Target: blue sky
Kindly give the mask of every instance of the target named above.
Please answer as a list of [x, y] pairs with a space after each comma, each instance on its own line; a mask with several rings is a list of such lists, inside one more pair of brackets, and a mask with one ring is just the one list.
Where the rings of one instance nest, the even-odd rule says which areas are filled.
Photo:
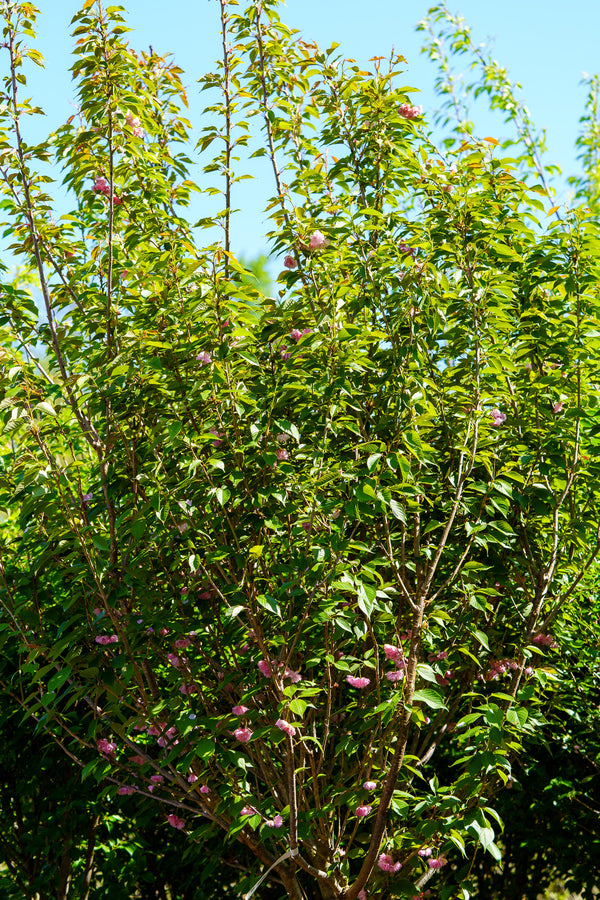
[[[560, 165], [566, 176], [577, 169], [574, 144], [586, 94], [581, 84], [582, 73], [600, 71], [600, 0], [572, 0], [568, 3], [545, 0], [448, 0], [449, 10], [462, 14], [470, 25], [476, 41], [493, 38], [493, 56], [508, 69], [511, 77], [523, 85], [522, 95], [537, 125], [547, 128], [548, 158]], [[388, 54], [393, 47], [408, 59], [407, 83], [422, 89], [416, 100], [427, 110], [434, 101], [432, 87], [435, 72], [431, 63], [419, 53], [422, 36], [415, 32], [415, 24], [428, 12], [428, 0], [371, 0], [358, 3], [351, 0], [290, 0], [282, 10], [282, 19], [322, 45], [340, 42], [340, 51], [365, 65], [370, 56]], [[192, 118], [198, 119], [206, 98], [199, 95], [196, 79], [211, 68], [219, 53], [218, 4], [211, 0], [131, 0], [125, 4], [132, 29], [131, 44], [140, 49], [152, 44], [157, 53], [171, 52], [185, 71], [191, 102]], [[71, 41], [68, 22], [80, 3], [69, 0], [36, 0], [42, 12], [38, 47], [47, 59], [45, 72], [33, 72], [29, 92], [46, 111], [48, 128], [53, 128], [74, 111], [72, 87], [69, 74]], [[233, 240], [238, 251], [250, 255], [266, 250], [260, 206], [263, 193], [259, 179], [253, 184], [246, 182], [237, 204], [245, 210], [237, 216]]]

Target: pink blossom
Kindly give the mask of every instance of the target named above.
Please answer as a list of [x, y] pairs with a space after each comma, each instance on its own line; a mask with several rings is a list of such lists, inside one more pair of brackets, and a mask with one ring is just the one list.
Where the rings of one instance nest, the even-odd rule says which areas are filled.
[[294, 342], [297, 342], [304, 336], [311, 333], [311, 329], [307, 328], [301, 331], [295, 327], [290, 333], [289, 336]]
[[378, 860], [378, 866], [382, 871], [394, 874], [398, 872], [402, 868], [401, 863], [395, 862], [392, 856], [388, 854], [382, 853]]
[[161, 784], [165, 781], [164, 780], [163, 776], [159, 774], [155, 774], [155, 775], [150, 776], [150, 781], [156, 785]]
[[130, 786], [122, 786], [117, 789], [117, 794], [122, 795], [130, 795], [134, 793], [135, 792], [135, 788]]
[[289, 454], [287, 450], [283, 448], [279, 448], [276, 452], [276, 456], [279, 461], [284, 461], [289, 459]]
[[366, 817], [371, 813], [372, 809], [372, 805], [362, 805], [357, 807], [355, 811], [355, 815], [359, 818]]
[[296, 260], [292, 255], [289, 254], [285, 256], [283, 263], [284, 267], [291, 269], [295, 269], [298, 264]]
[[110, 192], [110, 187], [107, 181], [104, 177], [97, 177], [91, 190], [96, 193], [100, 193], [107, 196]]
[[139, 117], [135, 116], [129, 110], [125, 116], [125, 120], [127, 124], [131, 129], [133, 133], [136, 137], [141, 138], [144, 136], [144, 131], [141, 127], [141, 123]]
[[181, 659], [176, 655], [172, 653], [168, 653], [167, 658], [170, 664], [175, 667], [178, 668], [181, 664]]
[[252, 807], [252, 806], [247, 805], [242, 808], [242, 809], [240, 813], [241, 816], [253, 816], [253, 815], [257, 814], [257, 810]]
[[421, 848], [418, 852], [418, 855], [423, 858], [427, 858], [431, 857], [432, 853], [432, 848], [427, 847], [423, 847], [425, 848]]
[[309, 246], [310, 250], [315, 250], [320, 248], [324, 246], [326, 242], [325, 236], [321, 232], [317, 230], [311, 236], [309, 242]]
[[170, 825], [175, 828], [181, 830], [185, 827], [185, 820], [179, 817], [175, 814], [171, 814], [167, 817]]
[[556, 414], [563, 411], [564, 409], [564, 405], [563, 403], [559, 401], [559, 402], [555, 403], [553, 407], [553, 411], [555, 415]]
[[248, 743], [250, 740], [253, 734], [252, 730], [248, 728], [236, 728], [233, 733], [236, 739], [242, 743]]
[[365, 781], [363, 784], [363, 789], [368, 791], [372, 791], [376, 789], [377, 785], [376, 782], [370, 781]]
[[271, 667], [268, 661], [264, 659], [262, 659], [258, 662], [257, 666], [259, 670], [264, 677], [272, 677], [272, 672]]
[[404, 672], [400, 670], [394, 670], [396, 671], [387, 672], [386, 677], [389, 681], [394, 682], [401, 681], [404, 677]]
[[539, 646], [551, 646], [555, 645], [554, 639], [552, 635], [548, 634], [538, 633], [532, 639], [533, 643]]
[[411, 120], [421, 116], [423, 112], [423, 109], [421, 105], [417, 106], [412, 106], [406, 103], [400, 105], [398, 109], [399, 114], [403, 117]]
[[206, 785], [205, 784], [200, 786], [199, 791], [201, 794], [206, 795], [210, 793], [210, 788]]
[[147, 731], [150, 736], [154, 736], [158, 737], [161, 733], [161, 729], [155, 725], [152, 725], [148, 727]]
[[283, 824], [283, 819], [281, 815], [277, 814], [273, 819], [265, 822], [265, 826], [273, 828], [280, 828]]
[[101, 755], [108, 759], [114, 758], [114, 754], [117, 748], [116, 744], [104, 738], [102, 738], [97, 741], [97, 748]]
[[[158, 738], [157, 742], [160, 747], [167, 747], [172, 740], [177, 730], [174, 726], [166, 730], [164, 735]], [[179, 741], [174, 741], [175, 746]]]
[[189, 784], [192, 784], [199, 780], [198, 776], [196, 774], [192, 773], [188, 775], [187, 780]]
[[296, 728], [285, 720], [279, 718], [276, 723], [276, 727], [283, 731], [291, 737], [293, 737], [296, 733]]
[[292, 683], [297, 683], [302, 681], [302, 677], [300, 673], [289, 668], [290, 667], [285, 667], [284, 678], [290, 679]]
[[447, 859], [443, 856], [436, 859], [428, 859], [428, 865], [431, 869], [438, 870], [447, 864]]
[[370, 683], [370, 679], [365, 677], [358, 677], [350, 675], [347, 675], [346, 678], [347, 683], [354, 687], [359, 689], [363, 689], [367, 687]]
[[175, 640], [174, 644], [177, 649], [186, 649], [192, 644], [189, 638], [186, 637]]
[[289, 360], [292, 354], [289, 352], [287, 352], [285, 348], [281, 349], [280, 353], [282, 360], [286, 361]]
[[530, 676], [533, 675], [534, 671], [533, 667], [529, 666], [524, 669], [524, 673], [526, 676]]
[[506, 415], [502, 413], [499, 409], [496, 408], [491, 411], [490, 415], [492, 420], [491, 424], [494, 427], [498, 427], [502, 425], [506, 420]]
[[82, 498], [85, 503], [88, 503], [92, 501], [94, 496], [92, 492], [84, 493]]
[[107, 645], [113, 643], [118, 642], [118, 638], [117, 635], [99, 635], [95, 637], [95, 642], [101, 645]]
[[211, 354], [206, 351], [202, 351], [196, 356], [196, 360], [203, 366], [209, 364], [212, 360]]
[[[213, 447], [219, 447], [223, 442], [224, 432], [221, 432], [217, 429], [213, 427], [209, 429], [209, 433], [215, 435], [215, 439], [211, 442]], [[213, 592], [205, 592], [199, 595], [201, 599], [209, 599], [213, 596]]]
[[383, 648], [386, 658], [393, 661], [398, 664], [404, 665], [405, 663], [404, 656], [402, 648], [397, 647], [393, 645], [385, 644]]
[[195, 683], [183, 683], [179, 689], [182, 694], [189, 695], [200, 692], [200, 686]]
[[237, 705], [232, 708], [232, 713], [237, 716], [243, 716], [247, 711], [248, 713], [248, 708], [243, 705]]
[[417, 252], [416, 248], [413, 247], [403, 241], [399, 241], [398, 248], [401, 253], [410, 255], [414, 258]]
[[144, 765], [146, 761], [144, 757], [138, 754], [131, 756], [130, 758], [130, 762], [137, 765]]
[[286, 434], [282, 433], [283, 434], [278, 434], [276, 437], [277, 442], [283, 444], [287, 442], [290, 438], [290, 436]]

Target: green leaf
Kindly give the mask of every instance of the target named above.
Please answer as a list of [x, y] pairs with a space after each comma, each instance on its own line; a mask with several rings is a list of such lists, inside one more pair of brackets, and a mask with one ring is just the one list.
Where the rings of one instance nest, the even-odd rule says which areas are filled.
[[427, 689], [418, 690], [413, 693], [412, 700], [414, 702], [422, 702], [431, 708], [446, 708], [442, 695], [436, 690], [427, 688]]
[[203, 760], [210, 758], [215, 752], [215, 743], [213, 740], [206, 738], [201, 738], [195, 745], [195, 752]]

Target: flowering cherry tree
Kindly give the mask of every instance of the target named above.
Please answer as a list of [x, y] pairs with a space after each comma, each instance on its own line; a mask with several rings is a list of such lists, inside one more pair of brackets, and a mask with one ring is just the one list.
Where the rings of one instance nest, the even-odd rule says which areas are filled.
[[[442, 152], [426, 130], [426, 114], [401, 85], [402, 56], [367, 71], [300, 39], [280, 22], [275, 0], [252, 1], [245, 10], [221, 0], [223, 59], [201, 85], [213, 94], [197, 141], [214, 181], [202, 199], [220, 192], [223, 210], [192, 227], [184, 213], [193, 191], [181, 71], [164, 57], [131, 49], [121, 9], [88, 0], [73, 19], [78, 113], [40, 145], [23, 138], [26, 116], [37, 112], [22, 95], [28, 63], [42, 61], [30, 45], [37, 12], [31, 3], [3, 1], [6, 72], [0, 146], [4, 206], [16, 253], [35, 276], [42, 315], [22, 281], [4, 270], [2, 328], [5, 529], [0, 550], [2, 636], [22, 653], [18, 700], [110, 795], [149, 798], [164, 811], [164, 825], [199, 843], [215, 835], [243, 847], [239, 892], [249, 897], [262, 873], [291, 899], [421, 897], [439, 881], [441, 897], [470, 896], [469, 868], [477, 848], [500, 859], [494, 795], [510, 782], [523, 735], [535, 727], [563, 608], [576, 601], [600, 546], [596, 493], [597, 274], [596, 230], [584, 208], [547, 224], [548, 192], [502, 155], [498, 139], [462, 136]], [[276, 297], [264, 296], [231, 249], [231, 225], [239, 150], [249, 145], [273, 170], [269, 239], [280, 266]], [[58, 217], [36, 164], [49, 158], [61, 167], [73, 209]]]

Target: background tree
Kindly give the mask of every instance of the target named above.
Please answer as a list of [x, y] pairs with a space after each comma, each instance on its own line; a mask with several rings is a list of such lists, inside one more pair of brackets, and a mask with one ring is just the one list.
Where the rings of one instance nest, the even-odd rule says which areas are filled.
[[[0, 559], [3, 640], [19, 653], [20, 704], [111, 795], [155, 801], [166, 823], [198, 842], [224, 835], [246, 849], [238, 890], [251, 890], [261, 862], [290, 898], [414, 897], [438, 877], [440, 897], [470, 896], [475, 848], [500, 860], [495, 794], [508, 783], [524, 737], [543, 725], [542, 705], [553, 675], [548, 661], [566, 610], [579, 600], [599, 550], [597, 512], [597, 231], [585, 208], [546, 225], [547, 187], [523, 179], [542, 166], [516, 108], [505, 106], [526, 146], [519, 165], [501, 156], [497, 140], [464, 137], [440, 151], [425, 131], [422, 111], [398, 83], [403, 59], [376, 60], [371, 72], [299, 40], [279, 20], [276, 3], [222, 4], [223, 60], [202, 86], [218, 90], [201, 133], [200, 149], [217, 148], [207, 167], [223, 197], [223, 211], [199, 223], [223, 238], [203, 245], [183, 215], [191, 193], [183, 87], [177, 67], [155, 54], [137, 54], [129, 47], [121, 9], [86, 0], [74, 21], [79, 112], [42, 145], [27, 145], [22, 124], [34, 109], [21, 95], [35, 19], [31, 3], [3, 3], [7, 57], [0, 150], [6, 214], [15, 240], [11, 249], [37, 270], [45, 321], [24, 289], [3, 283], [3, 419], [8, 439], [1, 482], [7, 518]], [[261, 125], [261, 147], [273, 170], [275, 190], [269, 205], [272, 247], [283, 258], [277, 298], [270, 298], [232, 253], [230, 234], [235, 159]], [[75, 206], [57, 221], [36, 161], [60, 163]], [[49, 368], [38, 363], [33, 346], [47, 354]]]

